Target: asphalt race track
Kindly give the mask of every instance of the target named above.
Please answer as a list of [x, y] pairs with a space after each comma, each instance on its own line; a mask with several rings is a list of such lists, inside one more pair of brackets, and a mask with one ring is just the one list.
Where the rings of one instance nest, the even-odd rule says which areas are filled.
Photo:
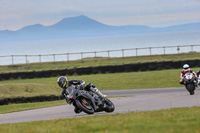
[[[121, 96], [123, 97], [118, 97], [110, 98], [111, 100], [115, 105], [115, 111], [112, 113], [104, 113], [106, 112], [95, 113], [94, 115], [110, 114], [119, 113], [135, 112], [140, 111], [157, 110], [178, 107], [185, 107], [200, 106], [200, 88], [197, 88], [194, 95], [189, 95], [189, 94], [184, 87], [180, 87], [182, 88], [161, 88], [151, 89], [125, 90], [101, 91], [105, 94], [109, 96]], [[25, 122], [32, 121], [46, 120], [55, 119], [66, 118], [79, 117], [88, 116], [87, 114], [83, 113], [83, 112], [79, 114], [75, 114], [73, 110], [75, 108], [71, 105], [60, 105], [62, 106], [57, 106], [45, 108], [30, 110], [10, 113], [4, 114], [0, 114], [0, 124], [11, 123]]]

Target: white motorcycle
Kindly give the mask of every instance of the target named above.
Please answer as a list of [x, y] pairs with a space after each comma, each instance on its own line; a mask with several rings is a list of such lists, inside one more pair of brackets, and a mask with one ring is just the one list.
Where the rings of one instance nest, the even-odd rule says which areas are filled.
[[190, 94], [190, 95], [194, 95], [194, 91], [196, 88], [196, 83], [195, 76], [191, 73], [186, 73], [184, 76], [184, 84], [186, 88]]

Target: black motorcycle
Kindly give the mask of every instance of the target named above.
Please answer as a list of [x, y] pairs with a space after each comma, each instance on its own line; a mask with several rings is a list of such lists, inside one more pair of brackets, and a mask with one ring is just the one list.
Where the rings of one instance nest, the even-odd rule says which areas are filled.
[[107, 98], [102, 98], [96, 94], [91, 91], [80, 90], [78, 87], [80, 86], [71, 86], [67, 88], [68, 96], [68, 103], [71, 104], [73, 103], [73, 106], [75, 106], [79, 109], [83, 111], [88, 114], [93, 114], [95, 112], [99, 112], [103, 111], [108, 112], [113, 112], [115, 108], [113, 103]]
[[194, 95], [194, 91], [196, 88], [196, 81], [194, 75], [191, 73], [186, 73], [184, 76], [184, 84], [186, 88], [190, 94], [190, 95]]

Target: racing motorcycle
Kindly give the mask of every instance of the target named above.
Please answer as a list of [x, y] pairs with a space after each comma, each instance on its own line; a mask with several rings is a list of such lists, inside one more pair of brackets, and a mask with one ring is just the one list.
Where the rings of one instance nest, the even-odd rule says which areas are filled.
[[67, 90], [65, 91], [67, 91], [69, 95], [67, 96], [68, 98], [68, 102], [69, 104], [73, 104], [73, 106], [75, 106], [79, 109], [88, 114], [93, 114], [95, 112], [99, 112], [103, 111], [108, 112], [113, 112], [115, 108], [114, 104], [107, 98], [102, 98], [93, 92], [92, 91], [80, 90], [78, 87], [80, 86], [76, 86], [72, 85], [73, 86], [69, 86]]
[[190, 94], [190, 95], [194, 95], [194, 91], [196, 88], [196, 81], [194, 75], [191, 73], [186, 73], [184, 76], [184, 84], [186, 88]]

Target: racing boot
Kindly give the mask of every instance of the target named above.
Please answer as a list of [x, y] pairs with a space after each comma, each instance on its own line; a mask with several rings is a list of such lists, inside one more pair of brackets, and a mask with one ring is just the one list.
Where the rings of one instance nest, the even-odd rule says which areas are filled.
[[91, 87], [90, 89], [94, 92], [99, 96], [102, 98], [106, 98], [108, 96], [103, 94], [95, 87]]
[[103, 94], [95, 87], [96, 86], [92, 83], [88, 83], [90, 84], [87, 84], [85, 88], [86, 90], [90, 90], [102, 98], [106, 98], [108, 96]]

